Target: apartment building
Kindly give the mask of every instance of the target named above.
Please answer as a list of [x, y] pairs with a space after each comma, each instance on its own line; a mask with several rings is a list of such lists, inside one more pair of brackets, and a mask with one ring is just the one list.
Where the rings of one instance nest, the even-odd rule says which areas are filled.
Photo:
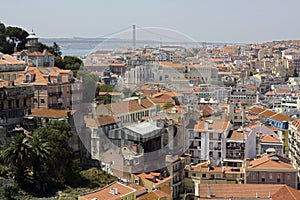
[[184, 170], [186, 166], [186, 165], [190, 164], [190, 155], [188, 154], [184, 154], [180, 156], [176, 155], [172, 156], [173, 155], [167, 155], [166, 158], [166, 164], [169, 172], [172, 177], [172, 195], [173, 199], [180, 199], [180, 194], [183, 194], [184, 190]]
[[9, 81], [0, 80], [0, 126], [6, 127], [6, 128], [10, 129], [14, 128], [14, 125], [19, 124], [22, 122], [24, 116], [31, 113], [31, 108], [32, 110], [31, 104], [34, 94], [33, 87], [29, 85], [11, 86], [9, 85]]
[[230, 100], [235, 100], [235, 101], [239, 100], [243, 100], [247, 101], [249, 105], [252, 105], [259, 102], [259, 92], [257, 91], [257, 87], [250, 85], [239, 85], [241, 86], [237, 86], [231, 90]]
[[14, 81], [15, 85], [34, 85], [34, 98], [32, 103], [34, 108], [62, 109], [71, 109], [82, 102], [82, 82], [73, 77], [73, 74], [71, 70], [62, 70], [56, 67], [28, 67], [24, 72], [20, 74], [18, 78]]
[[19, 74], [23, 72], [26, 68], [26, 64], [24, 61], [18, 60], [12, 56], [7, 54], [2, 54], [0, 51], [0, 80], [4, 80], [9, 81], [10, 86], [14, 80], [18, 78]]
[[281, 200], [283, 199], [288, 200], [293, 200], [300, 199], [300, 195], [299, 191], [293, 188], [283, 184], [265, 184], [262, 188], [262, 184], [234, 184], [236, 185], [228, 184], [209, 184], [211, 185], [203, 184], [195, 184], [195, 189], [196, 189], [194, 193], [187, 194], [185, 200], [194, 200], [195, 198], [200, 199], [210, 199], [214, 200], [221, 199], [235, 199], [246, 200], [253, 199], [276, 200]]
[[300, 186], [299, 184], [300, 180], [300, 153], [299, 155], [300, 149], [300, 119], [296, 119], [294, 120], [289, 122], [289, 135], [288, 139], [289, 149], [289, 157], [291, 160], [291, 162], [296, 169], [297, 169], [298, 183], [298, 189]]
[[209, 184], [207, 185], [216, 184], [239, 184], [244, 183], [244, 168], [240, 167], [218, 166], [213, 166], [207, 162], [203, 162], [205, 163], [200, 163], [196, 165], [190, 165], [186, 166], [185, 171], [185, 176], [184, 181], [185, 189], [187, 193], [195, 192], [195, 188], [194, 185], [197, 184]]
[[96, 111], [97, 115], [112, 115], [118, 118], [123, 122], [121, 123], [127, 123], [138, 122], [142, 117], [147, 116], [151, 117], [152, 116], [156, 116], [157, 114], [158, 109], [157, 105], [152, 102], [149, 98], [145, 98], [135, 97], [137, 98], [133, 98], [127, 99], [123, 101], [104, 105], [105, 104], [99, 104], [101, 105], [97, 106]]
[[229, 133], [233, 127], [228, 119], [223, 120], [221, 119], [210, 119], [208, 120], [199, 121], [195, 126], [194, 131], [190, 134], [189, 143], [190, 141], [190, 146], [188, 150], [189, 154], [191, 154], [191, 163], [198, 163], [206, 161], [213, 160], [216, 162], [220, 162], [226, 158], [226, 139]]
[[283, 157], [273, 153], [268, 154], [261, 155], [261, 158], [256, 159], [247, 163], [246, 170], [245, 168], [246, 174], [246, 183], [249, 184], [285, 184], [293, 188], [297, 188], [297, 169], [294, 168], [289, 159]]
[[247, 137], [244, 132], [245, 131], [238, 129], [240, 130], [231, 130], [228, 135], [226, 139], [226, 158], [223, 160], [224, 166], [238, 167], [242, 167], [244, 166], [245, 152], [245, 141]]

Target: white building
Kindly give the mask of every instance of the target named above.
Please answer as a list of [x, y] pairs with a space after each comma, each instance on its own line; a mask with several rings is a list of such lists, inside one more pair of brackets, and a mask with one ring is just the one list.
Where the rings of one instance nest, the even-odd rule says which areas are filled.
[[233, 126], [228, 119], [223, 120], [221, 119], [216, 119], [212, 120], [200, 121], [194, 126], [194, 132], [190, 134], [190, 138], [189, 139], [190, 143], [189, 152], [191, 155], [191, 162], [196, 163], [207, 161], [213, 161], [220, 162], [226, 158], [226, 139], [228, 135], [230, 130], [232, 130]]

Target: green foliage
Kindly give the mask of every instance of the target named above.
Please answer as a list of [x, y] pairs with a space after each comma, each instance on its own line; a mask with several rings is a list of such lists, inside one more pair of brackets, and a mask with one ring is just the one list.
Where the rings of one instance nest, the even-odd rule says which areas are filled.
[[66, 56], [62, 57], [59, 55], [55, 57], [55, 66], [56, 66], [62, 69], [67, 69], [72, 70], [74, 75], [76, 76], [77, 74], [77, 72], [83, 64], [82, 60], [77, 57], [73, 56]]
[[[72, 134], [70, 125], [64, 122], [56, 121], [49, 124], [45, 127], [42, 127], [35, 130], [31, 137], [28, 137], [23, 134], [16, 135], [10, 145], [1, 153], [4, 163], [11, 167], [16, 177], [16, 181], [22, 183], [26, 178], [27, 180], [30, 173], [27, 172], [32, 172], [32, 177], [29, 177], [36, 183], [46, 182], [51, 177], [52, 181], [63, 183], [65, 183], [67, 178], [67, 174], [71, 171], [75, 173], [79, 171], [73, 170], [73, 154], [72, 149], [68, 146], [68, 141]], [[26, 172], [27, 176], [24, 175]]]
[[173, 107], [175, 105], [171, 103], [168, 103], [164, 105], [163, 108], [163, 109], [167, 109]]
[[11, 54], [14, 52], [14, 48], [17, 47], [18, 52], [19, 51], [24, 49], [25, 47], [26, 41], [26, 37], [29, 35], [28, 32], [21, 28], [17, 27], [10, 27], [12, 26], [7, 27], [2, 23], [0, 23], [0, 52], [6, 53], [7, 54]]
[[97, 92], [113, 92], [114, 90], [114, 86], [108, 85], [98, 85], [97, 88]]
[[24, 134], [20, 134], [15, 136], [13, 141], [10, 144], [2, 153], [2, 157], [5, 164], [12, 168], [17, 180], [18, 181], [22, 181], [24, 177], [25, 169], [26, 171], [26, 166], [29, 166], [31, 153], [30, 152], [29, 140]]

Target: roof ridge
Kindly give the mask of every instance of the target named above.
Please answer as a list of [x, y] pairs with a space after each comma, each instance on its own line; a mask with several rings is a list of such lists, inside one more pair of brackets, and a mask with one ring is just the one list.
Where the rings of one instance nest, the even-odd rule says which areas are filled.
[[297, 199], [294, 194], [287, 185], [284, 185], [284, 186], [289, 192], [295, 200], [297, 200]]
[[[271, 160], [270, 159], [270, 158], [266, 156], [265, 156], [261, 158], [256, 160], [256, 161], [258, 161], [264, 158], [266, 159], [264, 160], [261, 161], [263, 162], [260, 162], [255, 165], [251, 165], [251, 167], [256, 167], [261, 165]], [[255, 161], [255, 160], [254, 160], [254, 161]]]

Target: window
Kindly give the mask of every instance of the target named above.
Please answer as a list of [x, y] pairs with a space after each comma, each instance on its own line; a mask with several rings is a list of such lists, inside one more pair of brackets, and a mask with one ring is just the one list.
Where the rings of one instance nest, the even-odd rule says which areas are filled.
[[196, 173], [192, 173], [192, 176], [196, 177]]
[[273, 178], [273, 174], [271, 173], [269, 173], [269, 179], [272, 180]]
[[206, 174], [202, 174], [202, 178], [206, 178]]
[[265, 174], [263, 173], [261, 177], [262, 177], [261, 180], [263, 182], [265, 182]]
[[185, 177], [188, 177], [188, 172], [185, 172]]
[[37, 98], [34, 98], [34, 103], [37, 103]]
[[281, 181], [281, 174], [277, 174], [277, 183], [280, 183]]
[[44, 104], [45, 102], [44, 98], [43, 100], [42, 98], [40, 101], [41, 104]]
[[251, 173], [251, 178], [252, 180], [256, 180], [256, 173], [254, 172]]
[[291, 180], [291, 178], [290, 174], [287, 174], [287, 180]]

